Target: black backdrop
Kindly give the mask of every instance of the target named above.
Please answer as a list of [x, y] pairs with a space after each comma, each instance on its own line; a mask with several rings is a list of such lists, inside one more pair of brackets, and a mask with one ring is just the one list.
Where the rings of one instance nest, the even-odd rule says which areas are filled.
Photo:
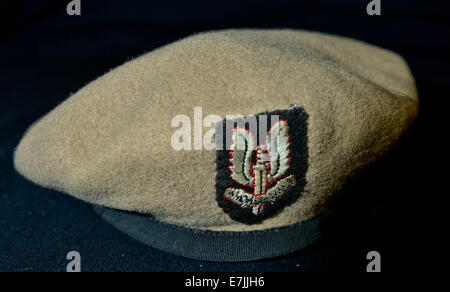
[[[447, 208], [445, 198], [448, 194], [445, 143], [447, 120], [446, 100], [449, 96], [449, 20], [450, 2], [381, 0], [381, 16], [368, 16], [365, 11], [369, 0], [253, 1], [81, 1], [81, 16], [67, 16], [66, 9], [67, 1], [0, 1], [2, 28], [0, 50], [0, 271], [66, 271], [66, 254], [72, 250], [81, 252], [83, 271], [365, 271], [367, 253], [374, 249], [381, 253], [383, 271], [444, 270], [448, 258], [446, 254]], [[325, 237], [318, 244], [289, 256], [256, 262], [231, 264], [202, 262], [179, 257], [148, 247], [127, 237], [98, 218], [87, 205], [66, 195], [39, 187], [19, 176], [12, 167], [12, 152], [27, 127], [89, 81], [133, 57], [193, 33], [207, 30], [238, 27], [279, 28], [300, 28], [337, 34], [362, 40], [396, 51], [407, 60], [416, 79], [421, 104], [419, 120], [394, 149], [344, 190], [338, 203], [340, 216], [328, 225]]]

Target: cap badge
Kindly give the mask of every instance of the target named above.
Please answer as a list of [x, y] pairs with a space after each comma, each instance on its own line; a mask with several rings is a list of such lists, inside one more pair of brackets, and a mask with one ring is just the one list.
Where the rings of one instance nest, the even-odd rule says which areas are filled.
[[[262, 119], [263, 113], [254, 118], [258, 126], [252, 129], [240, 120], [226, 121], [221, 125], [226, 127], [233, 123], [231, 131], [231, 144], [224, 150], [218, 150], [218, 166], [217, 197], [219, 204], [233, 219], [249, 224], [259, 222], [291, 202], [296, 197], [295, 192], [299, 192], [303, 189], [304, 175], [306, 168], [306, 161], [305, 114], [299, 107], [284, 111], [276, 112], [276, 122], [272, 122], [273, 112]], [[289, 119], [299, 127], [294, 129], [297, 133], [292, 137], [290, 136]], [[301, 151], [293, 157], [297, 160], [294, 169], [292, 165], [292, 150]], [[269, 126], [269, 131], [265, 131], [263, 126]], [[286, 196], [292, 190], [293, 194]]]

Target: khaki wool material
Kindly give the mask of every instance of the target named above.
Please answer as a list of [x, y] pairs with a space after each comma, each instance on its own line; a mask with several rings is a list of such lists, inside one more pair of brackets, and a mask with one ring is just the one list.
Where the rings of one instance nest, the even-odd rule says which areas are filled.
[[[414, 80], [404, 60], [393, 52], [355, 40], [321, 33], [296, 30], [270, 30], [242, 29], [207, 32], [191, 36], [148, 53], [124, 64], [88, 84], [32, 125], [25, 134], [15, 152], [14, 163], [17, 171], [30, 180], [42, 186], [63, 192], [87, 202], [117, 209], [152, 215], [156, 220], [186, 227], [218, 231], [243, 231], [260, 230], [291, 225], [312, 218], [325, 210], [338, 190], [349, 180], [388, 150], [414, 121], [418, 112], [418, 98]], [[294, 202], [260, 223], [248, 225], [234, 220], [218, 206], [216, 199], [216, 150], [173, 150], [170, 139], [177, 128], [171, 127], [171, 120], [178, 114], [188, 115], [193, 122], [194, 107], [202, 107], [204, 117], [211, 114], [248, 116], [264, 112], [287, 109], [292, 103], [301, 107], [307, 115], [307, 167], [304, 190]]]

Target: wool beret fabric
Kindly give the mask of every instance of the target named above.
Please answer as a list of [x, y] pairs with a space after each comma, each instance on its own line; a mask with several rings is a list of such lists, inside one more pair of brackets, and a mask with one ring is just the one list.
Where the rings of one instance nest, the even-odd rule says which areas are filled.
[[[15, 152], [14, 163], [17, 171], [30, 180], [42, 186], [60, 191], [90, 203], [115, 209], [151, 215], [157, 221], [198, 230], [244, 232], [286, 227], [315, 217], [324, 211], [344, 184], [388, 150], [411, 125], [418, 113], [418, 98], [414, 80], [404, 60], [393, 52], [355, 40], [321, 33], [296, 30], [273, 30], [242, 29], [200, 33], [170, 44], [134, 59], [105, 74], [81, 89], [31, 126], [24, 135]], [[232, 115], [252, 116], [261, 113], [286, 110], [293, 104], [301, 108], [306, 122], [305, 150], [304, 184], [293, 200], [260, 222], [248, 224], [231, 217], [217, 202], [217, 156], [214, 150], [174, 150], [171, 145], [172, 135], [176, 129], [170, 125], [174, 116], [184, 114], [194, 120], [194, 107], [201, 107], [203, 117], [212, 114], [221, 116]], [[288, 134], [293, 135], [297, 129], [290, 126]]]

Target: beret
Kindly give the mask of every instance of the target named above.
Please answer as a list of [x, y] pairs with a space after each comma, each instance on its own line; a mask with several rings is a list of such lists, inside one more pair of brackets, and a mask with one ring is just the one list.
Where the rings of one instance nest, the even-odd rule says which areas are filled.
[[418, 99], [414, 79], [405, 61], [396, 53], [352, 39], [315, 32], [283, 29], [274, 30], [236, 29], [200, 33], [167, 45], [129, 61], [85, 86], [36, 122], [27, 130], [15, 151], [14, 164], [17, 171], [30, 180], [42, 186], [63, 192], [92, 204], [101, 217], [129, 235], [150, 245], [177, 254], [193, 258], [218, 261], [244, 261], [277, 256], [295, 251], [316, 241], [320, 235], [320, 226], [336, 193], [353, 177], [391, 148], [418, 115]]

